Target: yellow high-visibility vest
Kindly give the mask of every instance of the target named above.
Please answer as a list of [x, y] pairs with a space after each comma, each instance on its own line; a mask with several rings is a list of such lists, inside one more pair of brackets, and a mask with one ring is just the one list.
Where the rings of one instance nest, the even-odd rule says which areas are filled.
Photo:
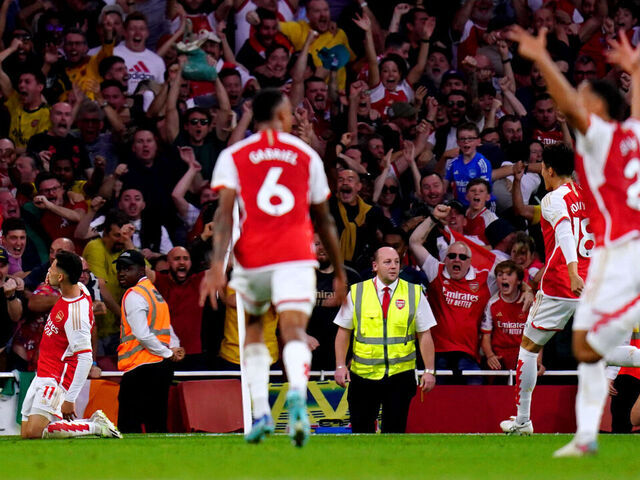
[[416, 331], [415, 318], [421, 293], [421, 287], [399, 279], [398, 284], [391, 298], [386, 321], [383, 317], [382, 306], [372, 279], [353, 285], [350, 293], [354, 308], [354, 328], [353, 357], [350, 370], [363, 378], [377, 380], [416, 368], [416, 356], [415, 337]]

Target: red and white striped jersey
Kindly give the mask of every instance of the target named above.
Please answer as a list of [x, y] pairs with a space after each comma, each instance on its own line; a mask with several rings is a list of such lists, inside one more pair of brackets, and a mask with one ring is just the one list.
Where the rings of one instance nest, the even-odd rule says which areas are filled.
[[313, 245], [313, 229], [309, 211], [310, 205], [326, 202], [330, 192], [322, 160], [314, 150], [298, 138], [287, 133], [265, 130], [231, 146], [221, 153], [215, 166], [211, 185], [214, 190], [229, 188], [235, 190], [240, 209], [240, 236], [235, 245], [234, 252], [237, 262], [245, 269], [261, 268], [284, 263], [299, 262], [315, 265], [316, 261]]
[[640, 133], [640, 121], [631, 118], [622, 123], [605, 121], [595, 115], [591, 115], [590, 124], [585, 135], [576, 131], [576, 167], [584, 193], [584, 197], [596, 244], [600, 247], [622, 242], [640, 236], [640, 147], [639, 143]]
[[66, 389], [68, 389], [73, 380], [77, 364], [77, 354], [92, 351], [91, 342], [91, 333], [94, 323], [91, 298], [84, 285], [78, 284], [81, 290], [81, 294], [75, 298], [60, 297], [49, 314], [42, 337], [37, 368], [37, 377], [52, 377]]
[[565, 299], [577, 299], [578, 297], [571, 292], [568, 269], [564, 255], [556, 238], [556, 227], [563, 221], [569, 221], [575, 240], [578, 262], [578, 273], [582, 279], [586, 279], [591, 251], [595, 244], [582, 196], [582, 191], [580, 187], [572, 183], [566, 183], [545, 196], [541, 204], [541, 227], [545, 245], [546, 267], [541, 282], [540, 288], [543, 293], [550, 297]]

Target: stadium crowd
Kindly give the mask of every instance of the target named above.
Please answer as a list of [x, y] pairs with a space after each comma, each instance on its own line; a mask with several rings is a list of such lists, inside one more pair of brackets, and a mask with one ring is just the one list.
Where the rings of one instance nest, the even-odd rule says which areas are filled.
[[[45, 282], [46, 271], [58, 250], [76, 251], [85, 260], [82, 280], [93, 296], [97, 330], [93, 377], [103, 369], [114, 370], [119, 337], [122, 294], [114, 262], [123, 250], [138, 248], [149, 263], [149, 277], [169, 305], [172, 325], [187, 355], [177, 369], [235, 369], [239, 362], [234, 291], [228, 290], [224, 310], [198, 306], [198, 287], [209, 260], [216, 195], [208, 186], [219, 152], [252, 132], [251, 98], [259, 88], [276, 87], [287, 93], [295, 110], [293, 132], [321, 154], [332, 189], [331, 206], [351, 284], [373, 276], [370, 262], [377, 247], [390, 245], [400, 253], [403, 280], [423, 284], [438, 323], [433, 329], [437, 369], [514, 369], [527, 313], [519, 302], [524, 288], [536, 291], [545, 262], [538, 205], [547, 191], [540, 175], [545, 148], [572, 149], [573, 139], [565, 118], [558, 113], [536, 66], [520, 58], [503, 32], [516, 23], [535, 32], [546, 26], [548, 50], [571, 83], [607, 76], [629, 100], [630, 76], [604, 63], [606, 44], [621, 28], [634, 44], [639, 40], [638, 6], [630, 0], [495, 0], [444, 2], [368, 0], [155, 0], [4, 0], [0, 7], [0, 204], [2, 216], [0, 370], [35, 370], [42, 329], [60, 292]], [[332, 290], [332, 266], [318, 239], [318, 297], [308, 328], [314, 370], [334, 370], [337, 305]], [[568, 333], [559, 335], [545, 347], [543, 362], [547, 368], [574, 368]], [[272, 310], [264, 323], [272, 359], [278, 359], [277, 315]], [[201, 63], [182, 54], [184, 34], [206, 57]], [[208, 80], [193, 79], [193, 68], [214, 73]], [[454, 251], [449, 247], [459, 239], [467, 245]], [[471, 384], [484, 379], [466, 377]]]

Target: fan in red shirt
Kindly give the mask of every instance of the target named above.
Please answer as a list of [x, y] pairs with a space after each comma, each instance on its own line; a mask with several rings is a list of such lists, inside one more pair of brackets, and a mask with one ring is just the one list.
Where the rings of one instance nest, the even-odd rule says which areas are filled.
[[169, 306], [171, 325], [180, 341], [181, 346], [185, 349], [185, 358], [176, 366], [176, 370], [206, 370], [207, 366], [202, 354], [202, 332], [203, 308], [199, 304], [199, 287], [205, 272], [193, 272], [190, 253], [183, 247], [177, 246], [168, 252], [167, 259], [169, 266], [169, 273], [156, 272], [149, 277]]
[[224, 150], [219, 157], [214, 170], [212, 187], [220, 192], [219, 205], [214, 218], [214, 246], [211, 267], [205, 276], [201, 287], [200, 306], [209, 297], [213, 306], [217, 309], [217, 295], [224, 295], [226, 283], [225, 257], [232, 235], [234, 202], [239, 204], [240, 232], [233, 250], [236, 261], [230, 285], [239, 295], [246, 309], [247, 329], [244, 350], [244, 362], [253, 404], [254, 425], [245, 440], [256, 444], [275, 429], [268, 400], [268, 379], [271, 357], [263, 341], [261, 317], [273, 303], [279, 315], [281, 337], [284, 341], [283, 361], [289, 382], [287, 397], [291, 440], [299, 447], [306, 443], [310, 430], [306, 407], [307, 378], [311, 360], [305, 329], [316, 299], [315, 272], [317, 262], [313, 249], [313, 227], [310, 216], [310, 209], [314, 216], [316, 229], [335, 269], [335, 288], [337, 303], [342, 303], [346, 294], [346, 275], [342, 262], [335, 224], [328, 210], [327, 199], [330, 194], [322, 160], [315, 151], [298, 138], [289, 134], [292, 124], [291, 104], [283, 93], [275, 89], [262, 89], [251, 102], [257, 133]]
[[61, 251], [56, 256], [48, 271], [47, 282], [52, 286], [60, 289], [61, 297], [54, 306], [47, 320], [42, 338], [36, 375], [27, 392], [22, 407], [22, 438], [64, 438], [91, 435], [106, 437], [122, 438], [117, 429], [101, 411], [95, 412], [90, 419], [75, 420], [75, 402], [80, 391], [86, 380], [92, 364], [91, 330], [94, 325], [91, 297], [85, 287], [78, 282], [82, 273], [82, 263], [79, 256], [71, 252]]
[[[87, 204], [83, 200], [73, 204], [67, 198], [62, 184], [58, 178], [47, 172], [41, 172], [36, 179], [36, 185], [39, 193], [33, 198], [33, 204], [44, 212], [40, 220], [43, 228], [49, 237], [49, 241], [61, 237], [74, 238], [75, 231], [77, 224], [87, 211]], [[76, 242], [76, 249], [81, 251], [84, 245]]]
[[[434, 213], [418, 226], [410, 238], [410, 248], [429, 280], [428, 299], [438, 323], [432, 330], [436, 354], [436, 369], [469, 370], [479, 370], [479, 337], [480, 325], [487, 302], [491, 296], [487, 282], [490, 272], [486, 270], [476, 270], [471, 264], [472, 251], [466, 243], [459, 241], [454, 242], [448, 247], [444, 262], [441, 263], [428, 252], [423, 244], [433, 227], [444, 220], [447, 216], [451, 207], [439, 205], [434, 208]], [[482, 377], [463, 377], [467, 383], [474, 384], [482, 383]]]
[[499, 292], [490, 299], [485, 310], [485, 315], [481, 327], [482, 336], [481, 345], [489, 368], [493, 370], [510, 369], [515, 370], [524, 327], [528, 313], [528, 309], [523, 311], [522, 306], [517, 300], [521, 297], [524, 274], [523, 269], [510, 259], [498, 264], [494, 271]]

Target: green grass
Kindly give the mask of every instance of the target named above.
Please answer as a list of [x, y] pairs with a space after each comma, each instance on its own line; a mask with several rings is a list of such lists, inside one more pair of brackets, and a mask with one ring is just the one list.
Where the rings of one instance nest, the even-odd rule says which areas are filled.
[[563, 479], [615, 479], [640, 478], [640, 437], [633, 435], [622, 436], [604, 435], [600, 437], [600, 453], [594, 457], [575, 459], [551, 459], [552, 452], [570, 440], [570, 435], [535, 435], [531, 437], [508, 437], [500, 435], [452, 435], [338, 436], [316, 435], [301, 450], [293, 447], [286, 436], [276, 434], [259, 445], [247, 445], [240, 435], [209, 436], [205, 435], [162, 436], [128, 435], [124, 440], [100, 439], [53, 440], [22, 441], [15, 437], [0, 437], [0, 478], [92, 479], [149, 478], [178, 479], [272, 479], [395, 479], [412, 480], [416, 478], [437, 479]]

